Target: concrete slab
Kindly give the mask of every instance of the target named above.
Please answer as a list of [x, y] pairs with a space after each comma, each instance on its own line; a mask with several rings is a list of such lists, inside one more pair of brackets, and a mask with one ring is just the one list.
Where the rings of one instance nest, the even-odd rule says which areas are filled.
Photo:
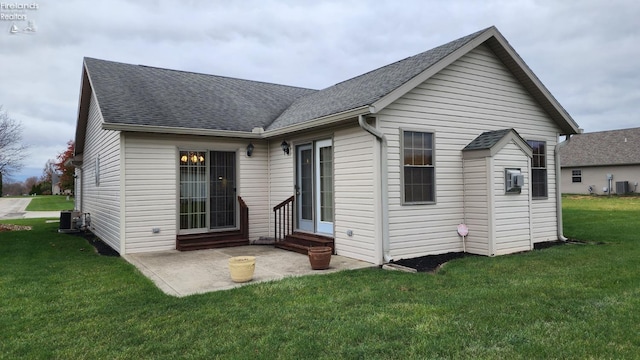
[[60, 218], [60, 211], [25, 211], [26, 208], [33, 198], [25, 197], [23, 198], [0, 198], [0, 220], [13, 219], [38, 218]]
[[[286, 277], [325, 274], [345, 270], [374, 267], [374, 264], [337, 255], [332, 256], [330, 268], [325, 270], [312, 270], [307, 256], [297, 253], [279, 249], [266, 245], [251, 245], [238, 247], [181, 252], [176, 250], [150, 253], [124, 255], [123, 258], [138, 268], [142, 273], [153, 281], [159, 289], [169, 295], [180, 297], [195, 294], [229, 289], [249, 284], [282, 279]], [[228, 259], [237, 256], [256, 256], [256, 266], [253, 279], [245, 283], [236, 283], [231, 280], [228, 268]]]

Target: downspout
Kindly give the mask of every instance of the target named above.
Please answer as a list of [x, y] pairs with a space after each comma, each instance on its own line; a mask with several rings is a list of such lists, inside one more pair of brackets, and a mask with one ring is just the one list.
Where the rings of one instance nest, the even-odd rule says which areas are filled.
[[363, 115], [358, 115], [358, 122], [361, 128], [376, 137], [381, 144], [380, 151], [380, 168], [381, 190], [382, 216], [382, 221], [381, 225], [382, 229], [382, 240], [383, 262], [387, 263], [393, 260], [390, 255], [389, 228], [389, 212], [388, 189], [388, 181], [387, 166], [388, 162], [387, 157], [387, 141], [386, 137], [382, 132], [368, 124]]
[[555, 147], [555, 151], [554, 155], [555, 161], [555, 170], [556, 192], [556, 202], [557, 224], [557, 232], [558, 240], [562, 241], [566, 241], [568, 240], [563, 234], [562, 202], [561, 183], [561, 175], [560, 152], [560, 148], [563, 147], [565, 142], [569, 140], [569, 135], [567, 135], [567, 140], [562, 142], [558, 142]]

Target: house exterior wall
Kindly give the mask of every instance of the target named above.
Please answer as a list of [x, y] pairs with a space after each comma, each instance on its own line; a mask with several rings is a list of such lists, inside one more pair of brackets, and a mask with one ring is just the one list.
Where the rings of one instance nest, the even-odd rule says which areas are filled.
[[269, 218], [268, 223], [268, 232], [267, 237], [272, 238], [275, 236], [273, 207], [279, 204], [288, 198], [294, 195], [295, 173], [294, 169], [295, 165], [295, 145], [289, 137], [287, 141], [291, 146], [289, 155], [286, 155], [281, 148], [281, 144], [284, 139], [280, 138], [278, 139], [273, 139], [269, 141], [268, 150], [269, 155], [268, 160], [268, 175], [267, 180], [269, 188], [268, 195], [268, 214]]
[[[392, 257], [396, 259], [457, 251], [462, 251], [462, 241], [455, 229], [464, 219], [462, 159], [461, 150], [482, 132], [512, 127], [526, 140], [546, 141], [548, 197], [533, 200], [532, 211], [534, 234], [533, 242], [557, 240], [557, 224], [554, 152], [560, 130], [556, 124], [488, 48], [482, 44], [388, 106], [377, 114], [381, 128], [388, 140], [389, 210], [389, 227]], [[430, 132], [434, 132], [435, 155], [436, 203], [425, 205], [403, 205], [401, 199], [400, 129]]]
[[[607, 174], [613, 174], [612, 185], [612, 194], [617, 194], [616, 182], [625, 181], [629, 181], [629, 191], [638, 192], [638, 187], [636, 184], [640, 183], [640, 165], [626, 165], [624, 166], [609, 166], [569, 167], [563, 167], [561, 171], [562, 181], [561, 192], [567, 194], [589, 194], [588, 187], [592, 186], [593, 194], [602, 195], [609, 195], [605, 192], [602, 189], [609, 186], [607, 178]], [[581, 170], [582, 177], [581, 182], [576, 183], [572, 182], [572, 170]]]
[[476, 159], [464, 160], [464, 199], [465, 217], [464, 221], [469, 229], [473, 229], [465, 239], [466, 242], [465, 247], [467, 252], [475, 254], [489, 256], [493, 251], [490, 247], [489, 239], [493, 239], [493, 234], [494, 230], [492, 214], [493, 210], [491, 178], [492, 158], [486, 157]]
[[[380, 241], [379, 228], [380, 224], [376, 222], [380, 209], [380, 196], [379, 151], [376, 139], [356, 125], [350, 125], [337, 128], [303, 134], [285, 139], [291, 146], [291, 155], [285, 155], [280, 146], [283, 139], [274, 139], [270, 140], [269, 179], [271, 200], [269, 205], [270, 213], [269, 225], [274, 222], [272, 208], [295, 193], [296, 175], [296, 146], [321, 140], [332, 139], [334, 180], [334, 241], [337, 254], [378, 264], [381, 258], [380, 249], [376, 245]], [[273, 237], [272, 225], [268, 236]]]
[[[178, 201], [179, 195], [178, 158], [179, 150], [207, 150], [236, 151], [238, 163], [237, 186], [237, 194], [242, 197], [249, 207], [249, 236], [251, 240], [267, 235], [268, 227], [267, 221], [268, 217], [267, 206], [268, 202], [267, 185], [263, 178], [266, 172], [267, 154], [266, 142], [252, 141], [255, 147], [252, 157], [246, 157], [246, 147], [249, 141], [221, 138], [215, 138], [179, 136], [159, 136], [131, 133], [126, 133], [124, 164], [125, 214], [126, 224], [124, 234], [126, 241], [126, 253], [134, 253], [175, 249], [176, 237], [178, 230]], [[159, 233], [152, 233], [152, 228], [160, 228]]]
[[93, 92], [90, 101], [82, 168], [81, 187], [81, 212], [90, 213], [91, 219], [90, 229], [93, 233], [110, 246], [117, 251], [121, 251], [120, 232], [121, 228], [120, 213], [121, 197], [120, 184], [120, 155], [121, 133], [117, 131], [106, 131], [101, 128], [103, 121]]
[[356, 126], [341, 130], [335, 132], [333, 146], [334, 155], [335, 243], [337, 254], [373, 263], [379, 263], [381, 258], [381, 243], [379, 218], [381, 209], [380, 198], [380, 151], [376, 140], [373, 136]]
[[[530, 222], [531, 218], [530, 197], [530, 158], [512, 141], [499, 151], [494, 157], [492, 173], [492, 182], [494, 197], [493, 213], [494, 219], [494, 242], [492, 256], [524, 251], [532, 249], [532, 238]], [[506, 168], [519, 168], [524, 178], [524, 184], [520, 194], [505, 194], [505, 172]]]

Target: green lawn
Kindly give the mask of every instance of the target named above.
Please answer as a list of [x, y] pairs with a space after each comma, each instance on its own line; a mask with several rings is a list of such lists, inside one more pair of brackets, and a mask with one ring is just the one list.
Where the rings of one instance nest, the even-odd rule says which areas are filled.
[[565, 198], [565, 233], [572, 238], [587, 240], [592, 244], [559, 246], [510, 256], [463, 258], [447, 264], [437, 275], [422, 273], [415, 274], [369, 269], [256, 284], [231, 290], [179, 298], [168, 297], [121, 258], [97, 256], [82, 238], [57, 233], [57, 224], [46, 224], [41, 220], [19, 220], [11, 223], [34, 225], [32, 232], [0, 232], [0, 358], [133, 358], [237, 358], [244, 359], [359, 358], [374, 359], [476, 358], [516, 359], [545, 358], [637, 358], [640, 353], [640, 238], [640, 198]]
[[43, 195], [34, 197], [26, 209], [28, 211], [49, 211], [74, 210], [74, 198], [70, 196], [68, 201], [67, 196], [57, 195]]

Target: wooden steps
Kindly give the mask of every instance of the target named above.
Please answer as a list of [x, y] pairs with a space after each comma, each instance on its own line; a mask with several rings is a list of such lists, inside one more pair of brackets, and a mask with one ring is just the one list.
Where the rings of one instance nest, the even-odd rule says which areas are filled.
[[249, 245], [249, 241], [245, 234], [244, 234], [239, 230], [230, 230], [232, 231], [215, 232], [184, 235], [178, 235], [176, 239], [176, 249], [180, 251], [184, 251], [206, 249], [226, 247]]
[[308, 251], [309, 247], [327, 246], [332, 248], [332, 253], [335, 253], [334, 238], [315, 234], [313, 234], [298, 232], [294, 232], [294, 233], [287, 235], [283, 241], [277, 242], [275, 243], [275, 247], [300, 253], [306, 255]]

